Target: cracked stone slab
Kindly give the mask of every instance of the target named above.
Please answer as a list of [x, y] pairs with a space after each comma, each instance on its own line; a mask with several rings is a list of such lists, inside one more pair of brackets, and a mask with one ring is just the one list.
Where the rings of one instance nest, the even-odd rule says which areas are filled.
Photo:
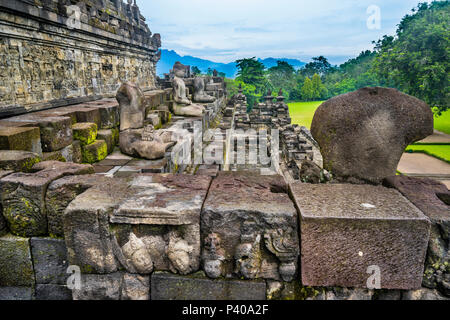
[[184, 175], [156, 174], [140, 174], [131, 179], [129, 186], [134, 192], [126, 199], [121, 203], [111, 216], [111, 223], [132, 224], [165, 225], [187, 225], [195, 223], [199, 223], [200, 213], [211, 179], [208, 177], [199, 177]]
[[430, 231], [430, 220], [397, 191], [379, 186], [339, 184], [315, 185], [299, 183], [293, 183], [290, 187], [292, 196], [300, 212], [302, 283], [307, 286], [367, 288], [371, 276], [380, 272], [380, 289], [415, 289], [421, 287], [426, 253]]
[[0, 180], [1, 192], [1, 196], [3, 207], [3, 214], [8, 223], [11, 232], [16, 235], [29, 237], [46, 235], [48, 230], [47, 223], [47, 218], [45, 202], [45, 198], [48, 185], [53, 181], [67, 175], [72, 175], [94, 173], [92, 166], [52, 161], [38, 163], [31, 168], [32, 173], [15, 173], [7, 176]]
[[288, 195], [288, 187], [281, 176], [260, 176], [256, 174], [239, 172], [221, 172], [212, 184], [203, 208], [201, 221], [202, 239], [204, 248], [202, 257], [204, 269], [209, 277], [214, 278], [230, 275], [252, 279], [260, 278], [265, 279], [292, 281], [297, 272], [297, 262], [299, 254], [298, 223], [297, 213], [293, 204]]
[[65, 285], [68, 277], [67, 270], [69, 266], [67, 260], [67, 252], [64, 240], [49, 238], [31, 238], [31, 251], [33, 259], [33, 264], [35, 272], [36, 282], [37, 284], [50, 285]]
[[114, 250], [117, 250], [114, 239], [110, 231], [109, 217], [122, 200], [129, 193], [127, 180], [117, 179], [111, 179], [111, 180], [89, 189], [75, 198], [69, 205], [64, 212], [63, 220], [65, 240], [68, 252], [69, 264], [80, 266], [82, 273], [99, 274], [111, 273], [118, 271], [118, 262], [115, 256]]
[[418, 208], [432, 221], [432, 225], [426, 263], [426, 268], [423, 285], [432, 289], [439, 287], [450, 296], [450, 283], [449, 279], [450, 273], [450, 206], [443, 201], [446, 197], [450, 197], [450, 192], [445, 185], [433, 180], [424, 178], [417, 178], [402, 176], [395, 176], [385, 180], [384, 184], [389, 187], [395, 188], [414, 204]]
[[110, 181], [110, 179], [103, 176], [93, 175], [78, 175], [74, 176], [67, 176], [52, 182], [47, 189], [46, 198], [46, 207], [48, 223], [48, 230], [50, 235], [60, 237], [64, 237], [63, 215], [65, 210], [68, 206], [76, 197], [92, 187]]

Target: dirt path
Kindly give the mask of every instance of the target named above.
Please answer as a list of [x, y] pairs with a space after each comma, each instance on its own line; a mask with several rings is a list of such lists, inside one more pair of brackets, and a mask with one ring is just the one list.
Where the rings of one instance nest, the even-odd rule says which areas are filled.
[[437, 180], [443, 183], [450, 189], [450, 164], [427, 155], [418, 153], [405, 153], [402, 158], [400, 162], [397, 170], [404, 174], [409, 176], [422, 177], [427, 177], [432, 179]]

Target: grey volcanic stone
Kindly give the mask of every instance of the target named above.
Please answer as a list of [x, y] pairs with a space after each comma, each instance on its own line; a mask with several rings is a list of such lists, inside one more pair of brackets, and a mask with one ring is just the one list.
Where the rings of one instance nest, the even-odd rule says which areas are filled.
[[64, 237], [63, 216], [65, 210], [68, 206], [76, 197], [92, 187], [99, 184], [109, 181], [111, 179], [102, 176], [94, 175], [78, 175], [76, 176], [67, 176], [52, 182], [49, 186], [46, 195], [46, 205], [48, 224], [48, 230], [50, 235], [60, 237]]
[[202, 276], [196, 276], [186, 277], [178, 276], [166, 273], [154, 273], [151, 278], [151, 294], [152, 300], [266, 300], [266, 283], [262, 281], [218, 280], [212, 280]]
[[412, 301], [419, 300], [427, 301], [446, 300], [450, 300], [450, 299], [446, 298], [440, 294], [437, 290], [433, 290], [424, 288], [418, 290], [405, 292], [402, 296], [402, 300], [414, 300]]
[[0, 301], [28, 301], [33, 299], [33, 289], [30, 287], [0, 287]]
[[[0, 200], [0, 237], [3, 236], [8, 233], [7, 221], [6, 220], [3, 215], [3, 210], [2, 205]], [[4, 177], [13, 173], [13, 171], [6, 171], [0, 170], [0, 180]]]
[[118, 127], [120, 123], [119, 110], [119, 105], [115, 102], [109, 102], [96, 101], [88, 103], [82, 106], [91, 107], [99, 108], [98, 109], [100, 113], [101, 125], [99, 128], [104, 129], [110, 129]]
[[[5, 219], [1, 213], [0, 215], [0, 237], [8, 233], [7, 227], [7, 223]], [[3, 210], [0, 204], [0, 213]]]
[[170, 137], [166, 136], [159, 136], [157, 131], [152, 134], [152, 141], [143, 140], [144, 129], [140, 129], [138, 130], [127, 130], [120, 133], [119, 143], [121, 151], [125, 154], [130, 156], [152, 160], [160, 159], [164, 158], [165, 155], [168, 148], [172, 147], [176, 143], [170, 141]]
[[300, 180], [304, 182], [309, 183], [317, 184], [321, 182], [322, 170], [319, 166], [312, 161], [306, 160], [302, 162], [300, 173]]
[[39, 155], [35, 153], [26, 151], [8, 150], [0, 150], [0, 170], [10, 170], [18, 172], [29, 172], [33, 166], [35, 164], [41, 161], [41, 159]]
[[38, 127], [4, 127], [0, 126], [0, 150], [18, 150], [29, 151], [41, 155], [42, 153], [40, 131]]
[[29, 239], [16, 237], [9, 235], [0, 238], [0, 287], [32, 287], [35, 283], [33, 266], [31, 258]]
[[118, 206], [111, 217], [111, 222], [125, 224], [170, 225], [187, 225], [195, 223], [199, 223], [200, 216], [200, 212], [210, 184], [211, 178], [202, 176], [177, 175], [165, 174], [141, 174], [132, 178], [129, 185], [135, 192]]
[[126, 273], [123, 277], [123, 281], [122, 292], [121, 300], [150, 300], [150, 277], [148, 276], [135, 275]]
[[194, 82], [194, 91], [193, 100], [194, 102], [203, 103], [211, 103], [215, 101], [216, 99], [215, 97], [209, 96], [209, 95], [205, 93], [205, 78], [201, 77], [195, 77]]
[[[113, 152], [116, 145], [118, 141], [115, 138], [114, 133], [112, 129], [104, 129], [98, 131], [97, 139], [105, 141], [107, 145], [107, 150], [108, 154], [111, 154]], [[118, 136], [118, 131], [117, 134]]]
[[445, 185], [430, 179], [424, 179], [402, 176], [396, 176], [385, 179], [385, 185], [397, 189], [428, 217], [432, 220], [432, 225], [430, 239], [427, 256], [424, 282], [424, 286], [433, 289], [438, 288], [447, 295], [450, 296], [450, 217], [450, 206], [440, 200], [445, 195], [450, 196], [450, 192]]
[[302, 284], [308, 286], [367, 288], [369, 277], [374, 273], [369, 268], [376, 265], [381, 273], [381, 289], [416, 289], [421, 287], [426, 252], [430, 231], [430, 220], [395, 190], [382, 187], [337, 184], [317, 185], [294, 183], [290, 189], [301, 215], [301, 228]]
[[63, 301], [72, 300], [72, 291], [63, 285], [47, 284], [37, 284], [35, 292], [35, 300], [48, 301]]
[[266, 279], [292, 281], [297, 271], [297, 263], [299, 252], [298, 225], [297, 213], [287, 193], [287, 186], [282, 176], [260, 176], [250, 173], [227, 173], [221, 172], [217, 178], [213, 180], [208, 196], [203, 208], [201, 226], [204, 249], [202, 258], [204, 269], [208, 276], [214, 278], [233, 274], [248, 279]]
[[[211, 181], [211, 177], [201, 176], [158, 174], [142, 174], [130, 178], [128, 185], [130, 189], [128, 194], [120, 203], [110, 217], [111, 223], [117, 224], [115, 232], [124, 257], [119, 259], [128, 272], [133, 273], [147, 274], [152, 271], [151, 264], [158, 270], [169, 270], [174, 273], [187, 274], [198, 271], [200, 264], [200, 219], [201, 209]], [[143, 260], [147, 262], [142, 265]]]
[[69, 266], [67, 260], [67, 252], [64, 240], [48, 238], [31, 238], [31, 250], [33, 259], [33, 263], [35, 271], [36, 283], [39, 284], [48, 284], [65, 285], [68, 277], [67, 270]]
[[69, 145], [73, 142], [72, 121], [70, 117], [45, 117], [41, 118], [33, 118], [33, 120], [37, 122], [40, 128], [41, 140], [42, 148], [43, 152], [51, 152], [60, 150]]
[[63, 220], [64, 224], [64, 232], [68, 253], [69, 264], [80, 266], [82, 273], [93, 273], [100, 274], [109, 273], [117, 271], [118, 267], [114, 254], [114, 239], [110, 231], [109, 220], [109, 215], [112, 214], [114, 209], [128, 192], [128, 182], [120, 179], [115, 179], [110, 182], [103, 183], [99, 186], [91, 188], [80, 195], [74, 200], [70, 204], [65, 211]]
[[144, 95], [139, 87], [135, 84], [129, 82], [122, 84], [117, 93], [116, 98], [119, 103], [120, 107], [120, 132], [129, 129], [136, 129], [143, 128], [144, 124], [145, 116], [144, 117], [145, 109], [145, 99]]
[[324, 160], [324, 168], [332, 173], [337, 178], [341, 180], [370, 182], [378, 185], [384, 178], [395, 175], [399, 161], [406, 147], [411, 144], [433, 134], [433, 114], [430, 107], [424, 102], [393, 89], [376, 87], [374, 88], [365, 88], [333, 98], [322, 104], [316, 112], [312, 124], [311, 131], [314, 138], [319, 144]]
[[48, 229], [45, 202], [45, 197], [48, 185], [53, 181], [64, 176], [78, 174], [93, 173], [93, 167], [89, 165], [80, 165], [78, 164], [50, 161], [36, 164], [32, 169], [33, 173], [17, 173], [7, 176], [0, 180], [1, 190], [1, 197], [3, 205], [3, 213], [9, 224], [11, 232], [16, 235], [28, 237], [46, 235]]
[[102, 275], [91, 274], [87, 275], [82, 275], [81, 283], [81, 289], [78, 290], [76, 289], [73, 290], [73, 300], [86, 300], [90, 301], [95, 300], [120, 300], [121, 291], [121, 287], [123, 279], [123, 274], [119, 272], [115, 273]]
[[89, 275], [82, 275], [82, 285], [80, 290], [73, 290], [73, 300], [150, 300], [150, 277], [146, 276], [136, 275], [119, 272], [105, 275], [97, 275], [93, 274]]

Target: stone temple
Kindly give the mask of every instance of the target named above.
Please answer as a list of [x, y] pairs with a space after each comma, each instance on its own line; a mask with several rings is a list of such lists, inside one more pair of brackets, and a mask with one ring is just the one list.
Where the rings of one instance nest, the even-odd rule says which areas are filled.
[[396, 166], [406, 146], [433, 133], [433, 118], [430, 108], [423, 102], [392, 89], [366, 88], [327, 101], [317, 110], [311, 130], [292, 124], [284, 96], [270, 92], [248, 112], [247, 99], [242, 90], [230, 97], [223, 77], [194, 75], [189, 67], [177, 62], [170, 73], [161, 78], [156, 76], [156, 65], [160, 59], [161, 35], [152, 33], [134, 1], [0, 0], [0, 300], [279, 300], [403, 300], [448, 299], [450, 295], [449, 232], [450, 221], [449, 190], [433, 180], [396, 176]]

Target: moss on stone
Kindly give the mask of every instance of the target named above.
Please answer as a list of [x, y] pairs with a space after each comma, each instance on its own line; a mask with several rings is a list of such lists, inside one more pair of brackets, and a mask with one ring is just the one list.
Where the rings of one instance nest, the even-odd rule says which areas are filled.
[[107, 145], [105, 141], [101, 140], [98, 140], [93, 143], [89, 145], [82, 146], [82, 152], [83, 162], [85, 163], [92, 164], [100, 161], [105, 159], [106, 158], [108, 154]]
[[114, 145], [118, 145], [119, 144], [119, 140], [120, 132], [118, 128], [114, 128], [112, 129], [111, 129], [113, 137]]
[[75, 140], [79, 140], [82, 145], [88, 145], [93, 144], [96, 140], [98, 132], [98, 129], [97, 124], [93, 123], [79, 123], [73, 126], [73, 135]]

